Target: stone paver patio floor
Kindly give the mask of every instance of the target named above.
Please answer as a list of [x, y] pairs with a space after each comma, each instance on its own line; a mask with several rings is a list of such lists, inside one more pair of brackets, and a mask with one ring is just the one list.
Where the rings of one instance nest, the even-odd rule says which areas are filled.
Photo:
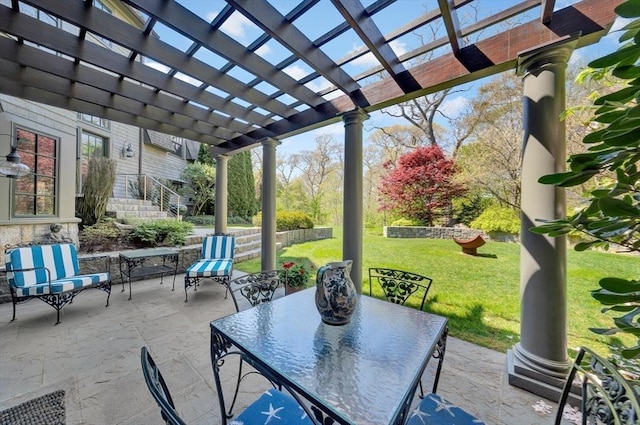
[[[61, 324], [55, 326], [55, 310], [37, 299], [17, 306], [17, 320], [11, 323], [12, 303], [0, 304], [0, 411], [34, 397], [60, 389], [66, 390], [66, 424], [114, 424], [141, 425], [162, 423], [159, 410], [146, 387], [140, 367], [140, 347], [147, 345], [166, 378], [179, 412], [189, 424], [220, 423], [209, 354], [209, 321], [234, 312], [232, 299], [225, 299], [225, 291], [221, 285], [206, 280], [196, 292], [190, 291], [188, 304], [184, 302], [183, 275], [177, 275], [176, 291], [172, 293], [170, 281], [160, 285], [158, 278], [133, 283], [133, 300], [127, 301], [128, 291], [120, 292], [120, 285], [114, 286], [109, 307], [105, 309], [106, 293], [96, 290], [86, 290], [61, 312]], [[546, 401], [553, 409], [551, 413], [539, 413], [533, 408], [541, 398], [507, 384], [506, 355], [450, 337], [438, 392], [451, 402], [461, 405], [489, 424], [510, 424], [527, 425], [552, 424], [556, 404]], [[240, 403], [245, 403], [257, 397], [262, 387], [243, 384]], [[425, 383], [429, 389], [434, 360], [425, 374]]]

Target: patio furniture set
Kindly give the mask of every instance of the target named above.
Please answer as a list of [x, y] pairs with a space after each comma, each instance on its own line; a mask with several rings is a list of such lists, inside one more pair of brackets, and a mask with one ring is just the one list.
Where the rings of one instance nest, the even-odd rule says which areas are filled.
[[[89, 288], [96, 288], [107, 292], [107, 308], [111, 292], [110, 261], [108, 256], [85, 258], [78, 257], [75, 245], [68, 243], [47, 245], [28, 244], [6, 250], [5, 259], [6, 278], [11, 293], [13, 308], [12, 322], [15, 318], [16, 305], [37, 298], [54, 307], [57, 313], [56, 325], [60, 323], [60, 310], [69, 303], [82, 291]], [[233, 259], [235, 247], [235, 237], [228, 235], [214, 235], [203, 237], [200, 259], [188, 267], [185, 274], [185, 303], [187, 299], [187, 290], [192, 287], [195, 291], [201, 279], [207, 278], [215, 280], [228, 287], [233, 268]], [[173, 290], [175, 290], [175, 280], [179, 259], [178, 251], [170, 248], [152, 248], [123, 252], [119, 256], [119, 268], [122, 279], [122, 292], [125, 292], [125, 280], [129, 283], [129, 300], [131, 300], [131, 283], [133, 279], [156, 275], [161, 275], [161, 285], [165, 275], [173, 274]], [[80, 275], [80, 261], [104, 260], [102, 271]]]
[[[230, 281], [228, 287], [237, 312], [211, 322], [210, 356], [222, 423], [234, 425], [259, 423], [306, 424], [390, 424], [395, 425], [454, 424], [480, 424], [484, 422], [438, 395], [437, 389], [446, 347], [447, 318], [423, 311], [427, 295], [432, 282], [428, 277], [397, 270], [375, 268], [369, 270], [370, 295], [375, 284], [381, 287], [387, 301], [360, 294], [356, 310], [348, 324], [334, 327], [325, 323], [314, 313], [313, 287], [275, 300], [274, 295], [280, 284], [277, 270], [252, 273]], [[566, 381], [559, 404], [555, 424], [560, 425], [564, 407], [576, 393], [580, 394], [583, 423], [638, 424], [640, 411], [639, 396], [632, 387], [609, 362], [588, 349], [581, 348]], [[141, 354], [143, 374], [149, 390], [160, 407], [162, 418], [169, 424], [184, 424], [177, 411], [165, 382], [147, 347], [142, 347]], [[266, 379], [268, 390], [247, 406], [234, 413], [241, 384], [246, 377], [257, 374]], [[422, 389], [422, 376], [431, 357], [438, 360], [432, 391], [426, 395]], [[233, 359], [239, 364], [234, 389], [223, 387], [222, 367], [236, 364]], [[403, 306], [414, 293], [419, 298], [420, 310]], [[416, 393], [421, 400], [414, 403]]]

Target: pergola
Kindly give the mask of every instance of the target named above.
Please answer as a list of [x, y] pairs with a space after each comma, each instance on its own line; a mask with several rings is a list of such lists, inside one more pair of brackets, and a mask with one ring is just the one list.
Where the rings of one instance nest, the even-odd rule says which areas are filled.
[[[462, 27], [460, 16], [473, 0], [441, 0], [427, 2], [432, 11], [415, 1], [304, 0], [271, 3], [263, 0], [230, 0], [210, 22], [175, 0], [124, 0], [137, 27], [94, 6], [92, 0], [13, 0], [0, 7], [0, 47], [0, 89], [1, 93], [210, 144], [217, 163], [216, 232], [226, 232], [226, 159], [233, 153], [263, 145], [263, 200], [262, 267], [267, 270], [275, 267], [275, 159], [278, 140], [341, 120], [345, 126], [344, 240], [342, 257], [354, 260], [352, 277], [358, 286], [362, 278], [362, 127], [370, 112], [514, 68], [524, 76], [524, 130], [521, 285], [522, 297], [522, 336], [509, 355], [510, 382], [546, 396], [569, 367], [566, 354], [565, 241], [530, 235], [527, 229], [539, 218], [556, 218], [564, 213], [564, 197], [558, 190], [538, 186], [537, 177], [564, 168], [564, 128], [557, 115], [564, 109], [564, 69], [573, 49], [592, 44], [605, 35], [615, 18], [614, 9], [622, 0], [585, 0], [556, 11], [554, 0], [501, 1], [498, 11]], [[260, 35], [246, 46], [220, 29], [236, 12], [245, 16], [259, 29]], [[392, 43], [435, 25], [442, 27], [441, 35], [398, 56]], [[398, 8], [415, 7], [415, 19], [385, 33], [380, 24]], [[326, 47], [354, 33], [363, 46], [338, 58], [330, 56]], [[320, 6], [332, 12], [326, 31], [312, 40], [301, 22], [307, 19], [325, 20], [318, 13]], [[177, 34], [188, 43], [179, 48], [158, 37], [160, 26]], [[288, 52], [275, 64], [260, 54], [271, 43]], [[352, 64], [366, 55], [372, 55], [377, 64], [356, 75]], [[302, 78], [294, 78], [286, 70], [297, 63], [309, 70]], [[63, 25], [52, 25], [35, 16], [34, 11], [55, 17]], [[519, 23], [513, 27], [498, 25], [506, 20]], [[214, 65], [205, 58], [214, 57], [223, 64]], [[163, 71], [149, 64], [162, 64]]]

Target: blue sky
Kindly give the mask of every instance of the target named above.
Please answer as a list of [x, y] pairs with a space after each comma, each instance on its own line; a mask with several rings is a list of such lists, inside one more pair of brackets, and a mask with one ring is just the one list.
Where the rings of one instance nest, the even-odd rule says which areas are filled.
[[[400, 0], [373, 18], [384, 34], [414, 19], [418, 14], [437, 8], [437, 0]], [[322, 0], [294, 24], [302, 29], [311, 40], [315, 39], [340, 23], [343, 19], [328, 0]], [[343, 126], [341, 122], [283, 140], [278, 151], [288, 153], [312, 149], [317, 135], [331, 133], [339, 143], [343, 141]], [[261, 30], [236, 11], [220, 29], [246, 47], [262, 34]], [[355, 50], [362, 47], [362, 43], [355, 33], [351, 30], [321, 48], [334, 62]], [[226, 2], [219, 0], [177, 0], [209, 23], [225, 7]], [[617, 35], [611, 34], [597, 44], [574, 52], [571, 60], [585, 62], [613, 50], [617, 44]], [[191, 45], [191, 41], [159, 23], [153, 28], [161, 39], [184, 51]], [[272, 40], [261, 47], [257, 52], [262, 58], [275, 65], [289, 56], [282, 46]], [[475, 0], [479, 13], [478, 20], [498, 10], [519, 3], [519, 0]], [[483, 81], [478, 81], [464, 88], [466, 92], [450, 97], [443, 106], [450, 115], [464, 106], [468, 98]], [[406, 124], [403, 120], [393, 118], [376, 111], [365, 124], [365, 142], [372, 128], [395, 124]], [[419, 46], [420, 38], [413, 34], [408, 34], [392, 42], [392, 47], [398, 56]], [[377, 64], [370, 53], [342, 67], [349, 74], [354, 76]], [[227, 63], [225, 59], [202, 47], [194, 56], [219, 68]], [[284, 70], [293, 77], [299, 79], [311, 73], [312, 69], [302, 61], [298, 61]], [[283, 14], [287, 14], [298, 2], [289, 0], [270, 0], [271, 4]], [[244, 82], [250, 82], [254, 76], [236, 66], [228, 74]], [[308, 84], [310, 88], [317, 91], [330, 86], [329, 82], [320, 77]], [[254, 88], [269, 94], [275, 92], [276, 88], [262, 82]], [[473, 11], [465, 6], [459, 10], [460, 20], [469, 19]], [[556, 9], [563, 8], [579, 0], [557, 0]], [[536, 7], [522, 22], [538, 18], [539, 12]], [[294, 100], [285, 95], [277, 99], [289, 104]], [[177, 75], [179, 79], [199, 83], [186, 75]], [[149, 63], [153, 67], [164, 71], [163, 64]], [[491, 34], [492, 28], [483, 31], [483, 38]], [[324, 96], [328, 99], [341, 93], [337, 92]], [[363, 0], [365, 8], [374, 0]], [[435, 37], [444, 36], [441, 27]], [[224, 97], [228, 94], [211, 90]], [[242, 100], [236, 100], [238, 104], [245, 105]], [[424, 36], [430, 38], [431, 33]], [[435, 51], [436, 56], [441, 52]]]

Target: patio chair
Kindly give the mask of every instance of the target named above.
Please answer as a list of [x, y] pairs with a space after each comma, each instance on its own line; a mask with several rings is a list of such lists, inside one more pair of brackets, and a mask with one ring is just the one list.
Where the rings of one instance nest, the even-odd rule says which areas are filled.
[[[247, 274], [234, 279], [229, 283], [230, 292], [237, 312], [248, 309], [272, 300], [276, 291], [280, 285], [280, 272], [277, 270], [271, 270]], [[239, 366], [235, 392], [229, 409], [232, 411], [236, 401], [241, 382], [248, 376], [257, 373], [252, 370], [243, 373], [243, 362], [242, 357], [239, 361]]]
[[385, 268], [369, 268], [369, 294], [371, 297], [374, 281], [381, 288], [387, 300], [394, 303], [404, 305], [411, 296], [415, 294], [420, 297], [420, 310], [423, 310], [426, 300], [428, 292], [432, 283], [432, 279], [428, 277], [413, 273], [404, 271]]
[[559, 425], [562, 420], [564, 408], [569, 400], [570, 393], [574, 390], [581, 389], [581, 398], [582, 424], [592, 423], [605, 424], [640, 424], [640, 395], [637, 391], [620, 373], [615, 366], [589, 349], [581, 347], [567, 377], [559, 403], [555, 421], [555, 425]]
[[[218, 334], [212, 334], [211, 355], [216, 390], [218, 397], [222, 421], [222, 425], [227, 425], [229, 419], [234, 418], [231, 424], [251, 424], [258, 423], [315, 425], [319, 425], [313, 418], [313, 414], [296, 393], [284, 385], [278, 384], [263, 371], [254, 370], [250, 373], [263, 376], [271, 387], [236, 416], [233, 411], [238, 389], [236, 388], [232, 405], [227, 409], [224, 392], [222, 385], [221, 368], [226, 364], [233, 364], [235, 359], [242, 363], [253, 364], [250, 358], [243, 353], [232, 348], [231, 344]], [[273, 416], [277, 412], [277, 419]]]
[[235, 307], [237, 312], [272, 300], [277, 290], [280, 286], [280, 271], [276, 270], [270, 270], [268, 271], [263, 271], [247, 274], [236, 278], [230, 281], [229, 287]]
[[141, 364], [144, 378], [148, 388], [156, 402], [159, 406], [161, 410], [161, 415], [166, 424], [171, 425], [187, 425], [177, 414], [174, 403], [166, 384], [160, 371], [146, 347], [141, 347]]
[[201, 258], [186, 269], [185, 276], [185, 302], [188, 302], [187, 289], [193, 286], [196, 291], [201, 279], [212, 279], [217, 281], [224, 285], [229, 291], [229, 283], [233, 268], [233, 262], [235, 250], [235, 237], [230, 235], [214, 235], [212, 236], [207, 236], [202, 240]]
[[[386, 299], [397, 304], [404, 305], [411, 296], [415, 294], [420, 298], [420, 310], [424, 310], [424, 307], [429, 290], [432, 283], [432, 279], [422, 275], [404, 271], [385, 268], [369, 268], [369, 295], [371, 296], [375, 281], [381, 289]], [[433, 355], [434, 358], [438, 359], [438, 364], [433, 387], [431, 392], [436, 393], [446, 348], [446, 335], [441, 345], [439, 345]], [[424, 398], [424, 391], [422, 383], [420, 381], [420, 397]]]

